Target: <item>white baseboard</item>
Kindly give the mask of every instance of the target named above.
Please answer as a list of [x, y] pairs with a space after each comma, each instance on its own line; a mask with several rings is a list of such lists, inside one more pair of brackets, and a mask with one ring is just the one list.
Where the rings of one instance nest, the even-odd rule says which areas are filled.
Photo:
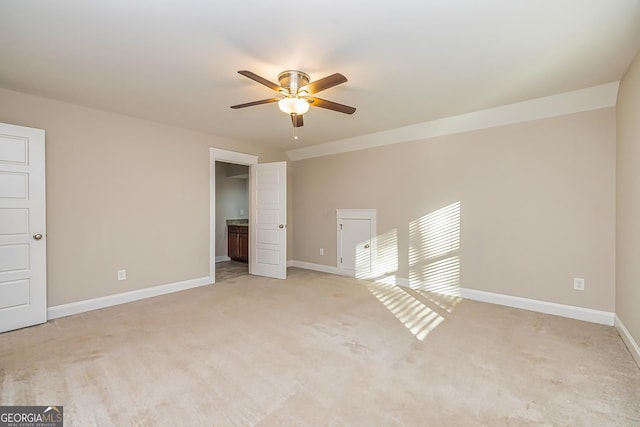
[[330, 266], [311, 263], [293, 260], [288, 260], [287, 265], [289, 267], [295, 267], [315, 271], [322, 272], [330, 274], [340, 275], [337, 267]]
[[612, 326], [614, 325], [614, 313], [585, 308], [530, 299], [488, 292], [465, 288], [461, 288], [461, 295], [463, 298], [496, 304], [516, 308], [522, 309], [590, 322]]
[[[462, 298], [474, 300], [542, 313], [555, 315], [568, 318], [606, 325], [613, 326], [615, 313], [602, 311], [580, 307], [548, 302], [482, 291], [466, 288], [460, 288], [460, 295]], [[335, 267], [328, 266], [304, 262], [300, 261], [290, 260], [288, 266], [296, 267], [310, 270], [333, 274], [339, 274], [339, 270]], [[399, 286], [413, 288], [408, 278], [394, 277], [395, 284]]]
[[412, 288], [410, 282], [411, 281], [407, 278], [397, 277], [395, 279], [397, 285], [401, 287]]
[[213, 283], [209, 276], [168, 284], [142, 289], [101, 297], [60, 305], [49, 307], [47, 310], [49, 320], [81, 313], [89, 311], [126, 303], [138, 300], [162, 295], [206, 285]]
[[640, 347], [638, 344], [624, 325], [621, 320], [616, 313], [615, 318], [615, 327], [632, 356], [640, 368]]
[[216, 263], [221, 262], [230, 261], [231, 259], [230, 257], [226, 256], [217, 256], [216, 255], [215, 260]]

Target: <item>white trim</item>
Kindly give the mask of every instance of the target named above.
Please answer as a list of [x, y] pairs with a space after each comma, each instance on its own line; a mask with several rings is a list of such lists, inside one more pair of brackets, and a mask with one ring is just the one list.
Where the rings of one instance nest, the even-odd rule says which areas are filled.
[[[484, 302], [553, 315], [606, 325], [613, 326], [615, 316], [615, 327], [622, 331], [623, 338], [634, 358], [640, 366], [640, 349], [622, 323], [614, 313], [585, 308], [530, 299], [464, 288], [460, 288], [460, 294], [462, 298]], [[331, 274], [341, 275], [338, 268], [299, 261], [291, 260], [287, 264], [291, 266]], [[394, 281], [396, 286], [411, 288], [409, 279], [395, 276]], [[385, 282], [383, 279], [373, 280]]]
[[[467, 299], [479, 301], [532, 311], [585, 321], [595, 323], [613, 326], [615, 313], [602, 311], [580, 307], [554, 303], [476, 290], [467, 288], [459, 288], [461, 297]], [[288, 263], [291, 266], [332, 274], [342, 275], [339, 268], [293, 260]], [[416, 286], [412, 286], [408, 278], [398, 277], [393, 276], [393, 282], [396, 286], [408, 288], [416, 290]], [[370, 278], [377, 282], [388, 283], [384, 277]], [[627, 331], [629, 339], [633, 342], [633, 340]], [[634, 344], [637, 350], [638, 346]]]
[[[216, 222], [215, 213], [216, 209], [215, 180], [215, 162], [220, 161], [237, 164], [248, 165], [258, 164], [258, 156], [244, 153], [236, 152], [210, 147], [209, 152], [210, 176], [210, 200], [209, 249], [209, 263], [210, 279], [211, 283], [215, 283], [215, 265], [217, 261], [215, 253], [216, 247], [215, 237], [216, 229]], [[248, 212], [248, 219], [251, 219], [251, 212]]]
[[258, 163], [258, 156], [253, 155], [244, 153], [226, 150], [210, 147], [210, 155], [217, 161], [221, 161], [229, 163], [245, 165], [249, 165]]
[[209, 277], [201, 277], [203, 278], [194, 279], [142, 289], [101, 297], [60, 305], [49, 307], [47, 311], [49, 320], [81, 313], [135, 301], [180, 291], [211, 284]]
[[231, 258], [227, 256], [216, 256], [215, 261], [216, 263], [220, 262], [224, 262], [232, 260], [231, 259]]
[[444, 118], [399, 128], [374, 133], [291, 150], [286, 152], [289, 159], [293, 161], [336, 154], [405, 142], [484, 129], [529, 121], [606, 108], [615, 106], [617, 96], [619, 81], [617, 81], [588, 88], [478, 111]]
[[[460, 288], [460, 296], [463, 298], [521, 309], [595, 323], [613, 326], [615, 316], [615, 326], [621, 330], [623, 337], [636, 361], [640, 364], [640, 348], [614, 313], [580, 307], [542, 301], [464, 288]], [[340, 275], [339, 270], [335, 267], [321, 265], [299, 261], [291, 260], [288, 265], [295, 267], [326, 273]], [[398, 286], [413, 289], [408, 278], [394, 277], [394, 283]], [[383, 278], [377, 280], [384, 282]]]
[[614, 317], [615, 313], [602, 311], [580, 307], [554, 303], [507, 295], [488, 292], [465, 288], [460, 288], [461, 295], [463, 298], [522, 309], [590, 322], [612, 326], [614, 325]]
[[368, 219], [375, 220], [377, 216], [377, 209], [336, 209], [336, 214], [337, 218], [346, 219]]
[[633, 337], [627, 329], [616, 313], [614, 321], [614, 325], [633, 358], [640, 368], [640, 347]]
[[395, 284], [398, 286], [402, 287], [411, 288], [410, 281], [408, 278], [396, 277], [395, 280]]
[[336, 275], [341, 275], [336, 267], [311, 263], [300, 261], [292, 260], [287, 261], [287, 267], [292, 267], [321, 272]]

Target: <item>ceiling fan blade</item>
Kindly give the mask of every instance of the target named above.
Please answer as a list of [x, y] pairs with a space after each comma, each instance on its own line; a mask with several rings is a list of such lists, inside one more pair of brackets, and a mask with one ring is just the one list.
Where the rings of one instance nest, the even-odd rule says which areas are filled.
[[330, 101], [319, 98], [313, 97], [306, 97], [305, 99], [309, 102], [311, 106], [313, 106], [327, 109], [347, 114], [353, 114], [356, 110], [356, 108]]
[[258, 105], [276, 102], [279, 101], [279, 98], [268, 98], [270, 99], [265, 99], [251, 102], [242, 104], [234, 105], [229, 108], [236, 109], [243, 108]]
[[299, 127], [303, 126], [303, 115], [295, 114], [296, 113], [292, 114], [291, 113], [291, 118], [293, 126], [294, 127]]
[[255, 81], [277, 92], [283, 89], [282, 87], [256, 74], [250, 71], [244, 70], [240, 70], [238, 73]]
[[327, 89], [343, 83], [347, 82], [347, 78], [343, 75], [339, 73], [336, 73], [326, 77], [310, 83], [302, 89], [307, 91], [310, 94], [314, 94]]

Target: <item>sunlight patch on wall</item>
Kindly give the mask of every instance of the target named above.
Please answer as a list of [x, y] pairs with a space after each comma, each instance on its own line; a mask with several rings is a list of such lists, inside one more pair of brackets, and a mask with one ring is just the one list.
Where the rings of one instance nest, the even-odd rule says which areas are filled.
[[409, 285], [413, 289], [439, 293], [454, 296], [460, 296], [460, 260], [457, 254], [460, 248], [460, 203], [459, 201], [425, 215], [409, 224]]
[[[385, 233], [375, 236], [371, 239], [369, 251], [365, 247], [364, 242], [358, 246], [359, 249], [356, 254], [356, 278], [363, 279], [373, 279], [396, 273], [398, 269], [398, 234], [397, 229], [393, 229]], [[367, 262], [367, 258], [371, 258], [371, 263]]]
[[409, 227], [410, 235], [409, 262], [412, 264], [421, 260], [437, 257], [459, 249], [460, 245], [460, 201], [423, 216], [417, 220], [412, 221]]
[[372, 266], [372, 259], [371, 241], [364, 241], [360, 242], [356, 245], [355, 262], [355, 277], [358, 278], [366, 279], [371, 276]]
[[418, 289], [426, 291], [459, 296], [460, 294], [460, 264], [458, 255], [453, 257], [447, 258], [430, 263], [419, 264], [410, 269], [410, 287], [414, 289]]

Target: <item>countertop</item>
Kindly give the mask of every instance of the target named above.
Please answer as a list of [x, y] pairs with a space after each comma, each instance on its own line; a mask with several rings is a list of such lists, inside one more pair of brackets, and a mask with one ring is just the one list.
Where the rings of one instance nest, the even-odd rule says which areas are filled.
[[226, 222], [227, 226], [248, 226], [248, 219], [227, 219]]

